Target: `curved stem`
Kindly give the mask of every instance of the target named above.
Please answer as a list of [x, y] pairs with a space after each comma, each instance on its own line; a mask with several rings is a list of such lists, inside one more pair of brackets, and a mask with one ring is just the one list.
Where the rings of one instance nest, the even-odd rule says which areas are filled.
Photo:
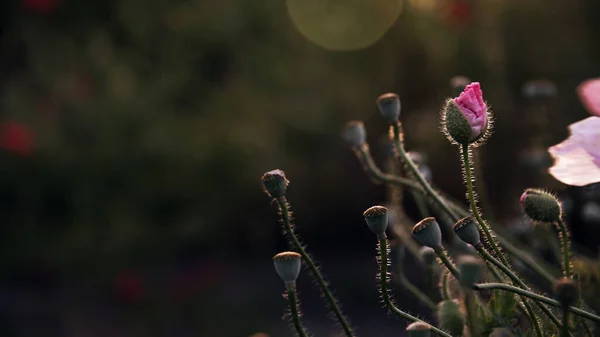
[[460, 275], [458, 270], [455, 265], [451, 262], [445, 251], [443, 247], [439, 247], [434, 249], [435, 252], [442, 262], [457, 280], [460, 280]]
[[469, 151], [469, 145], [463, 144], [461, 149], [462, 155], [463, 165], [465, 173], [465, 181], [466, 179], [468, 197], [471, 209], [471, 212], [476, 219], [483, 231], [489, 244], [492, 248], [500, 260], [504, 265], [508, 266], [508, 262], [505, 257], [501, 252], [494, 238], [490, 229], [482, 218], [478, 209], [475, 199], [475, 195], [473, 187], [473, 179], [471, 169], [471, 161]]
[[290, 311], [293, 323], [299, 337], [308, 337], [308, 335], [301, 323], [300, 318], [298, 306], [297, 296], [295, 286], [287, 287], [287, 298], [289, 302]]
[[[476, 248], [480, 255], [485, 259], [493, 264], [509, 277], [512, 282], [527, 290], [531, 289], [515, 274], [511, 270], [496, 259], [484, 249], [483, 245], [479, 244]], [[536, 305], [548, 316], [557, 327], [561, 328], [561, 323], [551, 310], [542, 304], [535, 300]], [[530, 321], [534, 324], [535, 319], [535, 315], [530, 315]], [[527, 301], [521, 296], [521, 300], [527, 305]]]
[[442, 298], [445, 300], [449, 300], [451, 297], [449, 292], [449, 288], [448, 284], [449, 280], [449, 273], [448, 271], [444, 271], [443, 274], [441, 282], [442, 290]]
[[557, 226], [560, 232], [561, 240], [561, 245], [563, 256], [563, 264], [564, 274], [566, 278], [571, 278], [572, 276], [570, 268], [569, 247], [569, 235], [568, 230], [565, 223], [560, 218], [557, 222]]
[[314, 276], [326, 299], [331, 309], [339, 322], [347, 337], [352, 337], [352, 332], [348, 323], [327, 285], [327, 284], [310, 256], [306, 251], [296, 236], [293, 230], [290, 218], [290, 213], [287, 201], [285, 197], [276, 199], [281, 212], [284, 228], [293, 246], [301, 256], [306, 265], [307, 265]]
[[454, 219], [458, 218], [457, 217], [453, 210], [449, 207], [447, 203], [436, 193], [428, 182], [424, 178], [420, 173], [418, 169], [412, 160], [408, 156], [401, 141], [401, 137], [400, 122], [392, 123], [393, 134], [393, 138], [395, 146], [399, 155], [407, 167], [410, 172], [426, 192], [427, 196], [434, 200], [436, 204], [438, 204], [441, 209], [448, 214]]
[[425, 190], [416, 182], [410, 179], [389, 174], [384, 173], [376, 166], [370, 153], [367, 145], [362, 146], [353, 148], [356, 155], [363, 164], [366, 171], [372, 179], [379, 182], [383, 182], [402, 186], [409, 187], [415, 190], [424, 195], [426, 195]]
[[476, 318], [477, 313], [475, 297], [473, 291], [465, 288], [464, 301], [466, 309], [467, 326], [469, 330], [471, 336], [477, 336], [477, 322]]
[[[378, 246], [380, 255], [379, 268], [379, 275], [378, 275], [380, 290], [385, 304], [393, 313], [406, 320], [414, 322], [425, 322], [397, 308], [393, 302], [389, 294], [388, 283], [388, 250], [389, 250], [387, 238], [383, 237], [378, 239]], [[452, 337], [451, 335], [431, 325], [431, 331], [440, 336], [447, 337]]]
[[[557, 301], [541, 295], [508, 284], [502, 283], [485, 283], [481, 284], [476, 284], [472, 287], [475, 290], [498, 289], [507, 291], [521, 295], [532, 299], [541, 302], [557, 307], [562, 307], [562, 305]], [[581, 309], [571, 306], [566, 309], [572, 313], [595, 322], [600, 323], [600, 316], [591, 313]]]

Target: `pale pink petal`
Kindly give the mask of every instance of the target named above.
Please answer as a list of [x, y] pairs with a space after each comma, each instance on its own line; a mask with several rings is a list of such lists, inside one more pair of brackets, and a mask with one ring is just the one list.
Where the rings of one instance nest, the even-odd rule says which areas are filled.
[[595, 115], [600, 116], [600, 78], [596, 78], [582, 82], [577, 88], [577, 92], [581, 101], [586, 108], [590, 113]]
[[552, 156], [556, 159], [554, 166], [549, 169], [549, 173], [555, 178], [565, 184], [573, 186], [583, 186], [594, 183], [600, 182], [600, 168], [595, 161], [595, 158], [589, 154], [582, 148], [576, 148], [567, 153], [563, 153], [559, 156]]
[[589, 153], [600, 160], [600, 117], [592, 116], [569, 126], [571, 137], [575, 139], [581, 147], [585, 149]]

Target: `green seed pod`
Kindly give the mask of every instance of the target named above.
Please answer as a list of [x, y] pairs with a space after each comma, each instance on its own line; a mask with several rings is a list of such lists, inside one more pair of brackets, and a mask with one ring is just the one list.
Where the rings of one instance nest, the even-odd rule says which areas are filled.
[[579, 293], [578, 288], [575, 282], [571, 278], [567, 278], [563, 277], [555, 282], [554, 289], [555, 294], [558, 301], [564, 306], [569, 306], [573, 304], [579, 297]]
[[464, 329], [465, 323], [465, 317], [461, 309], [460, 301], [456, 300], [449, 300], [443, 301], [439, 303], [437, 308], [436, 315], [441, 328], [449, 333], [453, 336], [461, 336]]
[[412, 322], [406, 329], [407, 332], [409, 337], [431, 337], [431, 327], [429, 324], [422, 322]]
[[473, 246], [477, 246], [477, 245], [481, 244], [480, 232], [476, 224], [475, 219], [471, 216], [469, 216], [459, 220], [453, 227], [453, 229], [457, 236], [463, 241]]
[[484, 264], [482, 260], [478, 258], [471, 255], [463, 255], [458, 258], [458, 266], [460, 277], [460, 282], [462, 286], [466, 288], [470, 288], [476, 283], [480, 280], [481, 275]]
[[363, 214], [366, 222], [371, 231], [377, 235], [380, 236], [384, 235], [388, 224], [388, 211], [386, 207], [380, 206], [373, 206], [366, 210]]
[[435, 218], [429, 217], [422, 220], [413, 227], [412, 233], [416, 240], [423, 245], [431, 248], [436, 249], [440, 247], [442, 243], [442, 236], [440, 227]]
[[289, 182], [286, 178], [284, 171], [277, 169], [266, 173], [262, 176], [261, 181], [263, 189], [271, 198], [278, 199], [285, 196]]
[[347, 123], [342, 131], [342, 138], [353, 147], [360, 147], [366, 144], [366, 139], [367, 135], [366, 130], [362, 121], [351, 121]]
[[534, 221], [541, 222], [554, 222], [560, 220], [562, 213], [560, 202], [551, 194], [542, 190], [536, 189], [526, 189], [520, 199], [521, 206], [526, 215]]
[[274, 265], [276, 271], [282, 280], [287, 284], [294, 284], [298, 277], [301, 269], [301, 256], [299, 253], [287, 251], [288, 252], [282, 252], [278, 254], [273, 257]]
[[379, 110], [383, 117], [387, 118], [391, 122], [398, 122], [401, 110], [401, 103], [398, 95], [394, 93], [387, 93], [378, 97], [376, 103]]

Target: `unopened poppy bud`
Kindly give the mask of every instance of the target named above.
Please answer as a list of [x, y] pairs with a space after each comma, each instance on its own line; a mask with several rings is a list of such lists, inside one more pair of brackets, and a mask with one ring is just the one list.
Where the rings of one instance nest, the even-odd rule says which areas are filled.
[[371, 231], [379, 237], [384, 236], [387, 228], [388, 222], [388, 208], [381, 206], [373, 206], [366, 210], [363, 215], [367, 224]]
[[475, 142], [483, 137], [487, 130], [488, 126], [488, 115], [487, 106], [483, 99], [482, 93], [479, 82], [473, 82], [465, 87], [464, 91], [456, 98], [448, 100], [442, 112], [442, 122], [444, 132], [451, 142], [463, 145]]
[[427, 265], [430, 265], [437, 261], [437, 255], [434, 249], [430, 247], [426, 246], [424, 246], [420, 248], [419, 253], [419, 254], [423, 260]]
[[447, 331], [453, 336], [462, 336], [465, 323], [465, 318], [463, 313], [461, 310], [461, 306], [458, 300], [446, 300], [439, 303], [437, 307], [436, 315], [441, 328], [446, 331]]
[[413, 227], [412, 232], [413, 235], [418, 242], [423, 245], [435, 249], [439, 248], [442, 244], [442, 236], [440, 227], [435, 218], [429, 217], [422, 220]]
[[549, 193], [538, 189], [528, 189], [520, 196], [520, 204], [525, 214], [534, 221], [543, 222], [554, 222], [560, 220], [562, 213], [561, 206], [556, 197]]
[[572, 305], [576, 301], [577, 301], [579, 297], [579, 293], [578, 288], [575, 282], [571, 278], [567, 278], [563, 277], [555, 282], [554, 289], [556, 298], [562, 305], [566, 307]]
[[376, 103], [379, 110], [383, 117], [392, 122], [398, 122], [401, 110], [401, 103], [398, 95], [394, 93], [387, 93], [378, 97]]
[[463, 241], [475, 247], [481, 244], [480, 233], [478, 228], [475, 222], [475, 219], [471, 216], [469, 216], [459, 220], [455, 225], [454, 223], [453, 229], [457, 236]]
[[285, 251], [287, 252], [282, 252], [274, 256], [273, 258], [275, 270], [282, 280], [288, 285], [294, 284], [298, 277], [301, 269], [301, 255], [295, 252]]
[[480, 280], [481, 272], [484, 265], [481, 259], [475, 257], [470, 255], [463, 255], [458, 258], [458, 266], [460, 277], [460, 282], [463, 287], [470, 288], [476, 283]]
[[409, 337], [430, 337], [431, 335], [431, 327], [429, 324], [422, 322], [412, 322], [406, 329], [407, 332]]
[[278, 169], [267, 172], [263, 175], [261, 179], [262, 186], [264, 191], [272, 198], [277, 199], [285, 196], [289, 182], [286, 178], [284, 172], [284, 171]]
[[366, 144], [366, 139], [367, 135], [366, 130], [362, 121], [351, 121], [347, 123], [342, 131], [342, 138], [353, 147], [360, 147]]

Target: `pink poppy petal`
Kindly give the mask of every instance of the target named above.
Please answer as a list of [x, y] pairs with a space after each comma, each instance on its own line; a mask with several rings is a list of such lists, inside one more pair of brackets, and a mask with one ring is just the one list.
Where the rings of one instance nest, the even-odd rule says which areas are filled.
[[588, 153], [586, 150], [580, 147], [575, 147], [571, 144], [562, 148], [560, 145], [552, 147], [548, 150], [555, 160], [555, 164], [549, 169], [549, 173], [556, 179], [567, 185], [576, 186], [583, 186], [594, 183], [600, 182], [600, 169], [597, 158]]
[[577, 92], [581, 101], [585, 107], [590, 113], [595, 115], [600, 116], [600, 78], [596, 78], [582, 82], [577, 88]]

